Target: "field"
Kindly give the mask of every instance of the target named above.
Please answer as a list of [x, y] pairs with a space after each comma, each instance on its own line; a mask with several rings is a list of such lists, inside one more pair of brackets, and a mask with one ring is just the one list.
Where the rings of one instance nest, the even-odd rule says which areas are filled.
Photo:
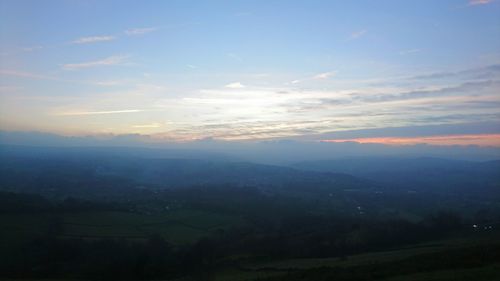
[[495, 264], [476, 268], [467, 269], [463, 269], [443, 270], [433, 272], [412, 274], [410, 275], [405, 275], [392, 278], [385, 279], [385, 281], [467, 281], [471, 280], [480, 281], [492, 281], [500, 279], [500, 264]]
[[[487, 248], [491, 245], [500, 245], [500, 234], [499, 230], [487, 232], [460, 234], [453, 238], [425, 243], [397, 249], [353, 255], [346, 258], [326, 258], [292, 259], [268, 261], [253, 261], [240, 264], [237, 269], [233, 267], [217, 271], [215, 281], [237, 281], [266, 280], [266, 278], [283, 276], [286, 280], [287, 274], [299, 273], [305, 271], [318, 269], [322, 270], [329, 269], [334, 270], [338, 269], [350, 271], [359, 271], [374, 266], [382, 267], [413, 259], [428, 256], [432, 257], [448, 251], [466, 251], [472, 247], [483, 247]], [[377, 280], [393, 281], [402, 280], [418, 281], [447, 280], [500, 280], [500, 261], [488, 265], [468, 268], [461, 268], [431, 271], [423, 273], [404, 274], [386, 278], [373, 278]]]
[[[217, 230], [243, 223], [240, 217], [223, 214], [192, 210], [176, 210], [152, 215], [123, 212], [91, 212], [69, 213], [55, 215], [45, 214], [0, 214], [0, 241], [6, 241], [10, 244], [15, 243], [47, 233], [51, 224], [58, 224], [58, 236], [62, 238], [66, 237], [87, 239], [108, 238], [123, 238], [137, 240], [144, 239], [153, 234], [160, 235], [170, 243], [176, 245], [191, 243]], [[5, 246], [4, 243], [0, 242], [0, 245]]]
[[[440, 265], [442, 259], [454, 258], [455, 253], [465, 252], [464, 260], [477, 257], [477, 249], [500, 248], [500, 231], [493, 229], [485, 231], [465, 231], [444, 239], [374, 252], [352, 255], [341, 258], [316, 258], [274, 259], [252, 256], [228, 256], [218, 262], [212, 273], [213, 280], [218, 281], [292, 280], [311, 280], [308, 275], [316, 276], [343, 276], [341, 280], [357, 280], [347, 276], [361, 276], [359, 280], [384, 280], [388, 281], [407, 280], [413, 281], [422, 280], [500, 280], [500, 260], [495, 256], [476, 263], [462, 265], [459, 257], [457, 268], [452, 268], [453, 263]], [[63, 212], [56, 215], [48, 213], [28, 214], [0, 214], [0, 251], [9, 249], [55, 230], [58, 238], [79, 238], [88, 240], [106, 238], [120, 238], [135, 241], [144, 241], [153, 234], [159, 235], [174, 246], [181, 246], [193, 243], [220, 230], [247, 223], [240, 216], [191, 209], [179, 209], [148, 214], [120, 211]], [[423, 273], [413, 266], [421, 263], [426, 268]], [[313, 280], [331, 280], [331, 277], [325, 277]], [[177, 281], [197, 280], [193, 279], [178, 279]], [[362, 273], [369, 275], [358, 275]]]
[[[178, 246], [192, 243], [221, 229], [246, 223], [241, 217], [217, 213], [188, 209], [167, 211], [152, 215], [127, 212], [85, 212], [63, 213], [56, 216], [49, 214], [0, 214], [0, 249], [5, 249], [48, 232], [55, 223], [60, 227], [58, 237], [90, 239], [107, 238], [123, 238], [138, 241], [145, 240], [150, 234], [159, 234], [172, 244]], [[270, 278], [285, 278], [306, 272], [325, 271], [331, 270], [340, 272], [361, 271], [377, 267], [391, 267], [414, 259], [418, 261], [427, 255], [432, 258], [446, 251], [459, 250], [479, 246], [500, 245], [500, 234], [498, 230], [478, 232], [467, 232], [448, 239], [413, 245], [407, 247], [354, 255], [342, 258], [311, 258], [270, 260], [264, 257], [230, 257], [223, 261], [213, 274], [215, 281], [239, 281], [266, 280]], [[383, 274], [375, 280], [385, 280], [389, 281], [406, 280], [497, 280], [500, 272], [500, 263], [493, 261], [489, 263], [471, 267], [453, 269], [447, 268], [428, 271], [424, 273], [412, 271], [397, 272], [385, 278]]]

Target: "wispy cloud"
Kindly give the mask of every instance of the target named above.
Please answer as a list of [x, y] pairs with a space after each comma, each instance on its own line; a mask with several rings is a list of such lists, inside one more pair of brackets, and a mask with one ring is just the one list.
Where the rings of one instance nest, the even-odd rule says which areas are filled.
[[26, 72], [14, 70], [0, 70], [0, 75], [4, 75], [11, 76], [20, 77], [37, 79], [54, 80], [59, 80], [55, 77], [37, 74], [35, 73]]
[[135, 109], [128, 109], [126, 110], [121, 110], [101, 111], [75, 111], [61, 112], [53, 114], [53, 115], [60, 116], [72, 116], [91, 115], [95, 115], [112, 114], [129, 113], [133, 113], [142, 112], [145, 110]]
[[477, 96], [479, 92], [484, 94], [497, 91], [500, 85], [500, 81], [495, 81], [485, 80], [487, 81], [468, 82], [457, 85], [427, 90], [415, 90], [391, 94], [376, 94], [368, 96], [364, 94], [350, 94], [351, 98], [355, 101], [369, 103], [389, 102], [429, 98], [433, 98], [447, 96], [453, 96], [468, 95], [474, 92]]
[[92, 84], [100, 86], [117, 86], [123, 84], [123, 82], [118, 80], [108, 80], [106, 81], [100, 81], [92, 82]]
[[385, 137], [365, 138], [343, 139], [338, 139], [322, 140], [322, 142], [331, 142], [335, 143], [350, 142], [355, 142], [364, 144], [369, 143], [374, 143], [390, 145], [414, 145], [418, 144], [439, 145], [469, 145], [492, 146], [500, 147], [500, 134], [480, 134], [478, 135], [449, 135], [435, 136], [413, 137]]
[[128, 29], [124, 31], [125, 33], [126, 34], [130, 36], [141, 35], [148, 33], [154, 32], [154, 31], [158, 30], [158, 27], [146, 27], [144, 28], [136, 28]]
[[162, 124], [160, 123], [150, 123], [152, 124], [148, 124], [134, 125], [131, 127], [135, 128], [157, 128], [162, 127]]
[[108, 36], [100, 36], [82, 37], [71, 41], [72, 44], [88, 44], [100, 42], [111, 41], [116, 39], [116, 37], [107, 35]]
[[489, 4], [493, 2], [493, 0], [469, 0], [469, 6], [484, 5]]
[[44, 47], [42, 46], [32, 46], [30, 47], [26, 47], [22, 48], [22, 51], [26, 52], [30, 52], [41, 49]]
[[245, 88], [245, 85], [241, 84], [243, 83], [237, 82], [232, 82], [234, 83], [230, 83], [226, 85], [225, 84], [225, 88], [238, 89]]
[[462, 79], [466, 78], [467, 79], [500, 79], [500, 64], [494, 64], [475, 68], [456, 71], [439, 72], [433, 73], [420, 75], [409, 77], [409, 79], [423, 80], [430, 79], [441, 79], [458, 77]]
[[314, 76], [313, 79], [320, 80], [327, 79], [332, 77], [336, 75], [338, 73], [335, 71], [332, 71], [328, 72], [320, 73]]
[[403, 50], [398, 53], [401, 55], [407, 55], [416, 53], [421, 52], [421, 49], [410, 49], [406, 50]]
[[355, 40], [362, 37], [366, 35], [368, 31], [366, 30], [362, 30], [358, 31], [351, 33], [348, 39], [349, 40]]
[[234, 53], [228, 53], [227, 56], [232, 59], [238, 61], [243, 61], [243, 59], [238, 55]]
[[118, 65], [123, 63], [129, 56], [121, 55], [117, 55], [119, 56], [111, 56], [107, 58], [100, 60], [87, 62], [66, 64], [62, 65], [62, 68], [68, 70], [75, 70], [79, 69], [86, 68], [101, 66], [105, 66]]
[[318, 73], [318, 74], [302, 79], [297, 79], [290, 82], [290, 84], [298, 84], [306, 81], [315, 80], [323, 80], [328, 79], [334, 76], [339, 72], [335, 71], [330, 71], [328, 72]]
[[8, 93], [17, 92], [22, 89], [23, 89], [23, 87], [17, 86], [0, 86], [0, 93], [5, 93], [10, 92]]

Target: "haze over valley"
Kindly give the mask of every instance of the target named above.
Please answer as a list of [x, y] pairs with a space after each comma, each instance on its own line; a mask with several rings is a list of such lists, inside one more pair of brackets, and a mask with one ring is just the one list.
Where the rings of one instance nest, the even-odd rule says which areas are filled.
[[384, 1], [237, 1], [215, 0], [192, 1], [0, 0], [0, 280], [50, 281], [127, 280], [215, 281], [402, 280], [500, 280], [500, 0]]

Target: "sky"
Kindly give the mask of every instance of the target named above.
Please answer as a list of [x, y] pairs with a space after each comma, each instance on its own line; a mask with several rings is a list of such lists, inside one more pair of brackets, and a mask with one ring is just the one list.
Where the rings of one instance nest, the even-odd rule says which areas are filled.
[[240, 141], [289, 139], [328, 142], [382, 143], [392, 145], [416, 144], [500, 146], [500, 1], [491, 0], [369, 1], [99, 1], [83, 0], [46, 1], [0, 0], [0, 131], [33, 131], [60, 134], [65, 136], [140, 135], [156, 141], [182, 142], [208, 139]]

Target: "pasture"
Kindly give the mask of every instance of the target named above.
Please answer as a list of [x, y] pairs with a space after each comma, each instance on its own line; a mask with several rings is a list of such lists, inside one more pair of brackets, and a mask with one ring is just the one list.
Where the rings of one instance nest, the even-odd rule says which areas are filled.
[[191, 243], [218, 230], [244, 223], [242, 219], [236, 216], [196, 210], [185, 209], [164, 212], [152, 215], [124, 212], [100, 212], [96, 211], [90, 212], [60, 213], [56, 215], [46, 213], [34, 214], [0, 214], [0, 247], [5, 247], [13, 243], [20, 242], [40, 236], [52, 231], [56, 231], [58, 237], [90, 239], [109, 238], [122, 238], [136, 240], [142, 240], [153, 234], [162, 236], [165, 240], [174, 245], [181, 245]]

